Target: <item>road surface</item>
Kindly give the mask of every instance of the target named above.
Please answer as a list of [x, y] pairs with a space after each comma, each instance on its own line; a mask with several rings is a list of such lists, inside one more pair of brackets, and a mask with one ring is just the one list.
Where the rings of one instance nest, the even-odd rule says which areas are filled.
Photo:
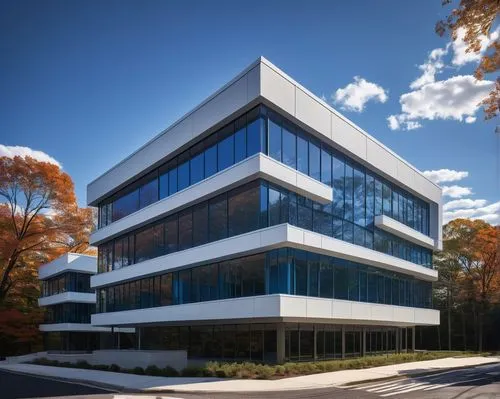
[[422, 377], [371, 383], [345, 388], [331, 388], [308, 390], [254, 393], [194, 394], [172, 393], [142, 395], [130, 393], [120, 393], [93, 386], [5, 372], [0, 371], [0, 399], [14, 399], [44, 397], [70, 397], [74, 399], [112, 399], [115, 394], [119, 396], [126, 394], [126, 398], [141, 397], [171, 399], [231, 399], [236, 398], [249, 399], [308, 398], [367, 399], [388, 398], [431, 399], [435, 398], [444, 399], [500, 398], [500, 364], [480, 366], [452, 371], [446, 371]]

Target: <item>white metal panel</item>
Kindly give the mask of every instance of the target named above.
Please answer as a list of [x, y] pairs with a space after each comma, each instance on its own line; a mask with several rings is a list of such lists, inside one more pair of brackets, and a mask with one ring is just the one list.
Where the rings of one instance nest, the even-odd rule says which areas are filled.
[[327, 137], [331, 137], [331, 115], [329, 110], [320, 103], [314, 100], [310, 95], [297, 87], [295, 91], [296, 95], [296, 104], [294, 116], [308, 125], [318, 132]]
[[92, 326], [121, 326], [157, 323], [172, 323], [200, 321], [225, 323], [238, 322], [257, 319], [261, 320], [270, 319], [292, 320], [304, 323], [308, 322], [339, 323], [349, 321], [356, 324], [365, 325], [383, 324], [398, 325], [435, 325], [439, 323], [439, 311], [428, 309], [421, 309], [379, 304], [363, 303], [324, 298], [316, 298], [278, 294], [264, 296], [237, 298], [195, 303], [160, 307], [125, 311], [96, 314], [92, 315]]
[[[52, 324], [41, 324], [38, 329], [43, 332], [111, 332], [111, 328], [99, 326], [95, 326], [91, 324], [73, 323], [56, 323]], [[116, 332], [131, 333], [135, 333], [135, 328], [115, 328], [114, 331]]]
[[338, 115], [331, 113], [331, 138], [336, 144], [349, 151], [360, 159], [365, 160], [367, 159], [367, 138], [353, 126], [337, 116]]
[[44, 280], [65, 272], [71, 271], [91, 274], [95, 274], [97, 271], [97, 260], [95, 256], [80, 254], [67, 253], [58, 258], [53, 261], [39, 267], [38, 272], [38, 276], [40, 280]]
[[434, 238], [429, 237], [410, 227], [386, 215], [376, 215], [375, 218], [375, 225], [383, 230], [400, 237], [406, 240], [430, 249], [437, 248], [437, 243]]
[[57, 304], [70, 302], [73, 303], [85, 303], [96, 304], [96, 294], [94, 293], [68, 292], [64, 292], [66, 293], [62, 293], [44, 297], [40, 297], [38, 300], [39, 307], [48, 306]]
[[295, 86], [286, 78], [278, 74], [266, 64], [263, 62], [260, 66], [261, 80], [261, 95], [277, 105], [286, 112], [291, 115], [295, 115]]

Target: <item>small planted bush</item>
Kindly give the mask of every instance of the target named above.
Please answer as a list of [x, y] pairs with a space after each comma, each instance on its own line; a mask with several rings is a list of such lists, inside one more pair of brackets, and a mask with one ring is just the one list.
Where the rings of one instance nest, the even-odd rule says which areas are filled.
[[145, 373], [143, 368], [141, 367], [135, 367], [132, 371], [133, 374], [142, 375], [146, 374]]
[[202, 367], [185, 367], [181, 372], [181, 376], [186, 377], [204, 377], [205, 375], [205, 369]]
[[161, 374], [158, 374], [165, 377], [175, 377], [179, 376], [179, 372], [174, 368], [170, 366], [167, 366], [162, 369], [161, 370]]
[[114, 372], [119, 372], [121, 371], [121, 367], [116, 364], [113, 364], [108, 367], [109, 371]]

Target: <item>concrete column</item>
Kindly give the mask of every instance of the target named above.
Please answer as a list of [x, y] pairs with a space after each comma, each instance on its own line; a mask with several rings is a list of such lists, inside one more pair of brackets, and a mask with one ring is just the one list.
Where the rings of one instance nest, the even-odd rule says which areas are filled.
[[316, 362], [317, 358], [317, 332], [316, 325], [313, 325], [313, 358]]
[[400, 330], [397, 326], [396, 331], [395, 337], [396, 339], [396, 353], [400, 353]]
[[345, 359], [346, 347], [345, 332], [345, 328], [343, 325], [341, 329], [342, 347], [342, 359]]
[[363, 328], [362, 331], [362, 355], [363, 357], [366, 356], [366, 328]]
[[286, 343], [285, 334], [285, 327], [284, 323], [278, 323], [276, 332], [277, 334], [277, 358], [276, 360], [278, 364], [283, 364], [285, 361], [285, 341]]
[[139, 328], [137, 330], [137, 344], [138, 350], [141, 350], [142, 348], [142, 341], [141, 343], [142, 335], [142, 330], [143, 329]]
[[416, 346], [415, 341], [416, 343], [416, 328], [414, 325], [411, 330], [412, 336], [412, 352], [415, 352]]

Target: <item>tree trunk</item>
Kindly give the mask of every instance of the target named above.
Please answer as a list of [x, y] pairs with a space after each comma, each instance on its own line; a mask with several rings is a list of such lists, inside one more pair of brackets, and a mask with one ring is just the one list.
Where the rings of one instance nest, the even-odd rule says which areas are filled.
[[448, 336], [448, 350], [452, 351], [450, 350], [452, 349], [451, 346], [451, 297], [452, 299], [451, 291], [451, 287], [449, 287], [449, 289], [447, 291], [447, 295], [448, 299], [447, 308], [448, 318], [447, 316], [448, 332], [447, 330]]
[[463, 350], [466, 351], [467, 351], [467, 344], [466, 325], [466, 320], [465, 311], [462, 310], [462, 326], [463, 344]]
[[438, 350], [440, 351], [442, 350], [441, 343], [441, 332], [440, 325], [437, 326], [438, 340]]

